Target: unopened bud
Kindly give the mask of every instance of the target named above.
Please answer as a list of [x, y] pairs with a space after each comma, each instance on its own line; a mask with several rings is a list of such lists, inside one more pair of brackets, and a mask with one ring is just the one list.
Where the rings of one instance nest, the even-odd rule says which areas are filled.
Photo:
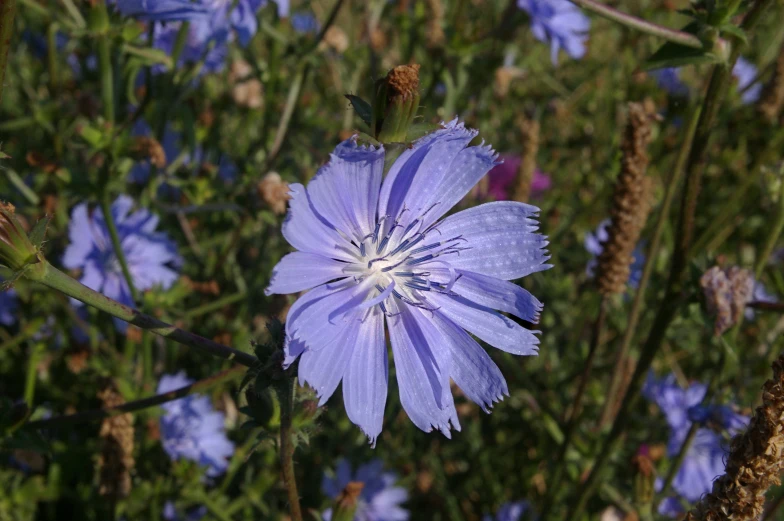
[[364, 488], [364, 482], [349, 482], [336, 500], [332, 517], [333, 521], [353, 521], [361, 493]]
[[0, 202], [0, 264], [9, 268], [15, 272], [19, 272], [29, 265], [37, 262], [37, 258], [38, 250], [32, 243], [23, 227], [15, 215], [15, 210], [12, 204]]
[[388, 73], [386, 77], [376, 82], [376, 96], [373, 108], [373, 122], [371, 126], [377, 139], [383, 143], [405, 142], [406, 136], [418, 109], [420, 97], [419, 92], [419, 64], [397, 66]]

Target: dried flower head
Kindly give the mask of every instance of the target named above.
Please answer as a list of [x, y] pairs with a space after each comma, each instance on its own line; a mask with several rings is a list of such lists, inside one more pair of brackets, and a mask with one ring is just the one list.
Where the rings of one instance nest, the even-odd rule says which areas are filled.
[[323, 37], [323, 41], [319, 46], [323, 48], [325, 46], [340, 54], [344, 53], [349, 48], [349, 40], [347, 35], [344, 30], [337, 26], [331, 25], [327, 30]]
[[706, 306], [709, 313], [715, 316], [714, 329], [714, 335], [719, 336], [740, 321], [744, 314], [746, 305], [752, 300], [754, 289], [754, 281], [753, 274], [748, 270], [736, 267], [725, 269], [715, 266], [702, 275], [700, 282], [706, 301]]
[[[101, 495], [117, 499], [127, 497], [131, 490], [131, 472], [136, 464], [133, 457], [134, 443], [133, 415], [126, 413], [105, 418], [102, 423], [99, 434], [102, 439], [102, 449], [98, 460], [99, 476], [99, 491]], [[102, 402], [104, 408], [111, 408], [121, 405], [126, 402], [111, 383], [107, 383], [98, 395]]]
[[289, 187], [288, 183], [284, 182], [279, 174], [275, 172], [270, 172], [258, 183], [257, 188], [259, 195], [265, 203], [269, 205], [273, 212], [280, 215], [285, 214], [287, 201], [292, 198], [289, 194]]
[[147, 136], [138, 136], [134, 138], [134, 142], [131, 148], [131, 155], [134, 159], [143, 160], [147, 160], [157, 168], [161, 169], [166, 167], [167, 163], [167, 157], [163, 146], [155, 138]]
[[255, 109], [261, 108], [263, 105], [264, 95], [262, 83], [256, 78], [252, 76], [252, 68], [246, 61], [239, 59], [232, 62], [229, 74], [229, 80], [232, 86], [232, 97], [239, 106]]

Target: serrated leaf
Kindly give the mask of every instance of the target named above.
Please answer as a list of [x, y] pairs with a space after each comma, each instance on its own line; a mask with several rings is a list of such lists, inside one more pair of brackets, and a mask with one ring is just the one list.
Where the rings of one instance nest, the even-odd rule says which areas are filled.
[[671, 42], [667, 42], [649, 58], [642, 65], [643, 70], [652, 70], [670, 67], [678, 67], [691, 64], [713, 64], [723, 62], [721, 57], [707, 50], [701, 49], [696, 49]]
[[363, 121], [366, 125], [370, 126], [372, 121], [372, 108], [370, 104], [366, 101], [357, 96], [349, 94], [344, 95], [349, 101], [357, 114]]
[[40, 250], [46, 237], [46, 234], [50, 220], [51, 220], [51, 216], [47, 215], [42, 219], [38, 220], [34, 226], [28, 237], [33, 245]]

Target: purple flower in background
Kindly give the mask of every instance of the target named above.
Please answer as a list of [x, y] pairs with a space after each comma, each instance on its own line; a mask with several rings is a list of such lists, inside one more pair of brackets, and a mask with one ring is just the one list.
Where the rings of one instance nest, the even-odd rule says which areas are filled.
[[498, 511], [494, 517], [490, 515], [486, 515], [483, 517], [483, 521], [520, 521], [524, 513], [529, 510], [529, 503], [526, 501], [513, 502], [505, 503]]
[[[704, 385], [696, 383], [683, 390], [677, 383], [673, 374], [659, 380], [650, 375], [643, 389], [643, 396], [657, 404], [664, 414], [670, 427], [670, 438], [668, 442], [668, 455], [674, 458], [679, 452], [694, 421], [700, 425], [673, 482], [673, 489], [681, 498], [693, 503], [711, 490], [713, 481], [724, 472], [727, 447], [723, 433], [733, 435], [745, 428], [749, 421], [748, 417], [738, 414], [732, 407], [724, 405], [700, 405], [708, 388]], [[683, 512], [677, 497], [664, 500], [659, 506], [659, 513], [674, 516]]]
[[166, 501], [162, 514], [163, 518], [167, 521], [200, 521], [207, 513], [207, 508], [204, 506], [200, 506], [189, 510], [185, 516], [181, 516], [173, 501]]
[[[162, 138], [161, 145], [165, 153], [167, 166], [171, 165], [180, 155], [180, 150], [181, 134], [175, 131], [167, 124]], [[151, 170], [151, 166], [149, 160], [143, 160], [136, 163], [131, 169], [129, 173], [129, 180], [134, 183], [146, 183], [149, 179]], [[135, 122], [131, 131], [132, 136], [139, 137], [148, 137], [153, 135], [152, 129], [144, 119], [140, 118]], [[186, 159], [183, 163], [188, 163]]]
[[[479, 197], [483, 198], [488, 197], [494, 200], [508, 200], [511, 196], [521, 161], [520, 157], [504, 155], [500, 158], [504, 161], [492, 168], [483, 182], [478, 185], [479, 191]], [[540, 195], [551, 187], [552, 183], [549, 175], [542, 172], [537, 168], [534, 173], [534, 177], [531, 186], [531, 196], [536, 197]], [[482, 184], [486, 184], [483, 190]]]
[[689, 91], [687, 86], [680, 80], [680, 68], [671, 67], [654, 70], [650, 72], [651, 76], [656, 79], [658, 85], [674, 96], [687, 96]]
[[[329, 498], [336, 499], [350, 482], [362, 482], [364, 486], [360, 495], [353, 521], [404, 521], [409, 519], [409, 512], [399, 506], [408, 499], [408, 492], [403, 488], [394, 486], [397, 476], [393, 473], [383, 471], [383, 464], [379, 459], [363, 465], [361, 465], [354, 474], [347, 460], [341, 460], [338, 464], [334, 477], [324, 476], [322, 483], [322, 490]], [[322, 514], [324, 521], [332, 521], [332, 508]]]
[[312, 13], [295, 13], [291, 18], [291, 25], [295, 32], [303, 34], [317, 33], [320, 29], [321, 25]]
[[[224, 473], [228, 466], [228, 459], [234, 452], [234, 445], [226, 436], [224, 426], [224, 415], [214, 410], [208, 397], [197, 394], [191, 394], [181, 399], [163, 404], [164, 414], [160, 421], [162, 444], [169, 457], [175, 460], [182, 458], [197, 462], [201, 465], [207, 467], [207, 476], [214, 477]], [[183, 370], [173, 375], [163, 375], [156, 390], [158, 394], [165, 393], [192, 384], [193, 380], [189, 379]]]
[[[753, 295], [751, 301], [754, 302], [761, 302], [774, 303], [778, 302], [778, 297], [774, 294], [770, 293], [762, 283], [757, 281], [754, 285]], [[744, 312], [745, 319], [749, 320], [753, 320], [756, 316], [754, 309], [747, 306]]]
[[383, 179], [385, 149], [359, 146], [351, 139], [341, 143], [307, 188], [299, 184], [290, 184], [290, 210], [281, 232], [297, 251], [286, 255], [274, 269], [267, 294], [288, 294], [314, 288], [298, 299], [288, 313], [285, 347], [288, 365], [300, 355], [299, 380], [315, 388], [323, 405], [341, 382], [347, 416], [365, 432], [373, 444], [381, 431], [388, 384], [388, 366], [384, 324], [389, 332], [402, 405], [415, 425], [428, 432], [435, 428], [449, 437], [450, 426], [460, 429], [450, 387], [450, 377], [472, 401], [487, 410], [509, 392], [500, 370], [471, 335], [501, 350], [518, 355], [536, 355], [539, 341], [535, 334], [501, 313], [505, 311], [527, 322], [537, 322], [543, 305], [531, 294], [510, 281], [548, 268], [545, 236], [536, 233], [538, 208], [518, 202], [491, 202], [468, 209], [441, 220], [496, 163], [497, 156], [489, 146], [468, 146], [478, 133], [453, 121], [404, 150]]
[[588, 32], [590, 28], [590, 19], [582, 13], [580, 9], [568, 0], [517, 0], [518, 7], [525, 10], [529, 14], [532, 32], [539, 41], [550, 43], [552, 64], [557, 64], [559, 50], [563, 48], [571, 57], [577, 59], [582, 58], [586, 50], [585, 44], [588, 38]]
[[146, 21], [194, 21], [208, 16], [211, 8], [208, 0], [195, 1], [191, 0], [116, 0], [117, 9], [122, 15], [133, 17]]
[[[174, 283], [178, 276], [176, 268], [180, 263], [175, 244], [163, 233], [155, 231], [159, 218], [143, 208], [131, 213], [134, 202], [130, 197], [122, 195], [112, 204], [111, 209], [121, 244], [135, 287], [142, 292], [158, 285], [167, 290]], [[65, 251], [62, 261], [65, 268], [81, 270], [80, 282], [86, 286], [126, 305], [134, 305], [130, 291], [115, 253], [106, 223], [100, 209], [90, 210], [85, 202], [73, 208], [69, 230], [70, 244]], [[125, 331], [126, 322], [114, 321], [119, 330]], [[82, 304], [74, 300], [76, 305]]]
[[[0, 290], [0, 324], [7, 326], [13, 325], [17, 320], [16, 314], [18, 307], [18, 301], [16, 293], [12, 288], [5, 291]], [[0, 283], [1, 285], [4, 279], [0, 278]]]
[[761, 83], [757, 82], [752, 84], [757, 77], [757, 67], [746, 59], [739, 57], [733, 69], [732, 74], [738, 81], [737, 87], [739, 91], [743, 91], [741, 95], [741, 99], [744, 104], [754, 103], [759, 97], [763, 87]]
[[[584, 235], [584, 247], [592, 256], [586, 267], [586, 272], [589, 277], [594, 277], [596, 269], [598, 265], [598, 258], [601, 254], [604, 248], [604, 244], [609, 238], [609, 228], [611, 224], [611, 219], [604, 219], [598, 226], [595, 232], [589, 232]], [[630, 274], [627, 283], [632, 288], [637, 288], [641, 279], [646, 259], [642, 246], [638, 243], [633, 253], [633, 262], [630, 268]]]

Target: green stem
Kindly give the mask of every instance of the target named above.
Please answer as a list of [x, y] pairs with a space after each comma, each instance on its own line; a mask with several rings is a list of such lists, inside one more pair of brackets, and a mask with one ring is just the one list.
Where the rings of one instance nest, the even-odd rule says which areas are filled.
[[23, 330], [16, 335], [0, 345], [0, 352], [13, 348], [30, 338], [36, 335], [44, 323], [45, 320], [39, 319], [31, 322], [26, 325]]
[[130, 291], [133, 300], [135, 304], [139, 302], [139, 295], [133, 282], [133, 278], [128, 265], [111, 209], [111, 202], [108, 190], [104, 186], [101, 202], [102, 213], [109, 232], [115, 254], [120, 264], [122, 272]]
[[43, 270], [31, 270], [27, 273], [38, 282], [138, 327], [163, 337], [223, 359], [231, 360], [248, 367], [253, 366], [257, 359], [249, 354], [215, 342], [168, 324], [111, 299], [85, 286], [57, 269], [47, 262]]
[[152, 336], [149, 332], [145, 331], [142, 334], [142, 346], [143, 368], [142, 388], [152, 381], [154, 376], [153, 369], [153, 353]]
[[37, 428], [48, 428], [59, 425], [100, 420], [104, 418], [145, 409], [182, 398], [194, 392], [201, 392], [223, 383], [235, 379], [246, 371], [243, 367], [233, 367], [215, 375], [195, 382], [191, 384], [171, 391], [135, 401], [127, 402], [118, 406], [81, 412], [27, 423], [26, 427]]
[[0, 0], [0, 101], [2, 98], [2, 93], [5, 82], [5, 73], [11, 41], [11, 36], [13, 32], [14, 20], [16, 9], [16, 0]]
[[703, 42], [697, 37], [688, 33], [667, 28], [619, 11], [595, 0], [569, 0], [574, 4], [585, 9], [608, 19], [650, 35], [656, 36], [681, 45], [702, 50], [704, 46]]
[[40, 197], [29, 187], [25, 183], [23, 179], [19, 176], [17, 172], [9, 168], [3, 168], [8, 179], [21, 194], [34, 206], [38, 206], [40, 202]]
[[186, 318], [192, 318], [212, 312], [221, 308], [239, 301], [246, 297], [247, 293], [245, 291], [241, 291], [195, 308], [192, 309], [185, 313]]
[[784, 229], [784, 179], [780, 179], [780, 187], [778, 195], [778, 206], [774, 222], [770, 229], [769, 233], [764, 246], [761, 251], [757, 259], [755, 267], [755, 280], [759, 281], [765, 266], [777, 243]]
[[549, 484], [547, 494], [541, 512], [541, 519], [547, 519], [557, 494], [561, 489], [561, 482], [567, 466], [567, 453], [576, 432], [582, 403], [592, 370], [607, 315], [607, 298], [603, 296], [600, 302], [598, 315], [594, 327], [589, 350], [576, 394], [573, 400], [573, 404], [564, 431], [564, 439], [560, 445], [556, 459], [557, 467]]
[[266, 171], [272, 164], [281, 150], [283, 143], [288, 132], [290, 122], [299, 99], [302, 87], [309, 68], [307, 64], [299, 68], [290, 87], [283, 113], [272, 145], [265, 161], [265, 168], [261, 171]]
[[301, 56], [305, 57], [312, 53], [318, 46], [325, 36], [329, 29], [334, 23], [341, 8], [345, 0], [336, 0], [336, 1], [321, 29], [312, 43], [302, 52]]
[[34, 397], [37, 378], [37, 368], [41, 355], [45, 348], [40, 342], [33, 342], [31, 348], [28, 363], [25, 383], [24, 396], [24, 401], [28, 404], [33, 404]]
[[294, 387], [292, 378], [285, 376], [283, 381], [279, 382], [276, 388], [280, 405], [280, 460], [284, 485], [287, 491], [291, 518], [292, 521], [303, 521], [299, 495], [297, 488], [294, 466], [294, 453], [295, 449], [292, 438], [293, 400]]
[[52, 96], [56, 98], [59, 87], [59, 60], [56, 39], [58, 28], [57, 23], [49, 24], [47, 31], [47, 39], [48, 51], [47, 56], [48, 60], [49, 83]]
[[654, 235], [647, 254], [641, 279], [635, 294], [626, 329], [622, 340], [622, 344], [616, 356], [616, 360], [604, 407], [598, 423], [600, 429], [612, 420], [618, 395], [623, 394], [623, 372], [643, 307], [645, 293], [656, 263], [663, 235], [677, 187], [680, 183], [695, 133], [701, 109], [697, 107], [691, 115], [676, 162], [673, 174], [666, 184], [665, 193], [656, 224]]
[[[714, 66], [708, 90], [705, 97], [686, 169], [686, 188], [682, 201], [677, 241], [664, 298], [661, 303], [646, 341], [641, 350], [640, 358], [612, 428], [604, 443], [587, 478], [580, 489], [566, 519], [580, 519], [587, 503], [598, 485], [600, 478], [624, 431], [632, 409], [636, 402], [644, 379], [664, 339], [666, 331], [684, 300], [681, 288], [683, 277], [689, 258], [694, 219], [708, 144], [717, 111], [728, 86], [731, 70], [741, 50], [739, 45], [733, 48], [729, 63]], [[741, 28], [747, 32], [752, 29], [772, 0], [758, 0], [743, 20]]]
[[113, 68], [111, 56], [111, 39], [109, 33], [110, 27], [109, 18], [106, 5], [104, 0], [99, 0], [93, 6], [91, 16], [92, 28], [96, 33], [97, 41], [102, 101], [103, 105], [104, 117], [109, 123], [114, 123], [115, 118], [114, 101], [114, 81]]

